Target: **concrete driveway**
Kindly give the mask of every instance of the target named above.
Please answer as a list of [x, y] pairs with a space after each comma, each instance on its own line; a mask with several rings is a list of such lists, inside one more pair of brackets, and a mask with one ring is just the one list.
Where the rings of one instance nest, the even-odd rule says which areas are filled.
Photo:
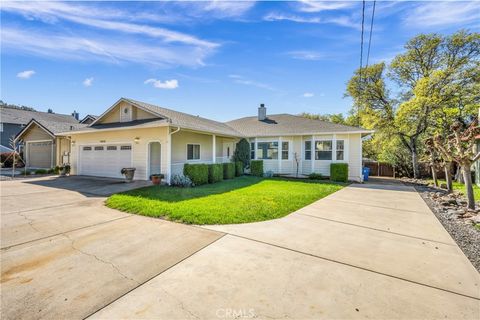
[[[96, 319], [141, 318], [187, 319], [279, 318], [307, 319], [328, 318], [424, 319], [429, 318], [480, 319], [480, 276], [443, 228], [414, 189], [394, 182], [352, 185], [282, 219], [250, 224], [200, 227], [181, 225], [160, 220], [123, 214], [102, 206], [103, 198], [80, 192], [24, 182], [3, 182], [2, 188], [2, 316], [9, 318], [81, 318], [89, 316]], [[15, 210], [11, 201], [4, 215], [3, 200], [18, 195], [21, 202], [35, 196], [47, 207]], [[54, 205], [47, 198], [54, 197], [61, 201]]]

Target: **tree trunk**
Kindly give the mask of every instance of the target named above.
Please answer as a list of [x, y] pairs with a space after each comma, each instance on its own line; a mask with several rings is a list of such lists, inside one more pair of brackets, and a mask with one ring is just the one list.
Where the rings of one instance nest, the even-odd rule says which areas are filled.
[[434, 166], [431, 166], [432, 176], [433, 182], [435, 187], [438, 187], [439, 186], [437, 176], [436, 171]]
[[464, 184], [464, 177], [462, 173], [462, 167], [459, 165], [457, 165], [457, 169], [456, 171], [455, 178], [456, 182]]
[[449, 193], [453, 192], [453, 185], [451, 173], [450, 171], [451, 167], [451, 162], [447, 162], [444, 169], [445, 171], [445, 176], [447, 188], [447, 190]]
[[470, 165], [466, 165], [462, 166], [463, 175], [465, 183], [465, 187], [467, 198], [468, 208], [471, 209], [475, 209], [475, 202], [472, 182]]
[[418, 162], [416, 146], [413, 146], [411, 151], [412, 155], [412, 156], [413, 174], [415, 179], [418, 179], [419, 177], [419, 171]]

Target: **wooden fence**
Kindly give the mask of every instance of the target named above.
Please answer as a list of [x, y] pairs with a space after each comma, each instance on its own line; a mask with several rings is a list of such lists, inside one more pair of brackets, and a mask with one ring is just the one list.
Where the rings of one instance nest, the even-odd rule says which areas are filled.
[[[390, 164], [381, 162], [371, 161], [364, 161], [362, 166], [370, 168], [370, 176], [389, 177], [398, 177], [398, 172], [396, 172], [394, 167]], [[426, 163], [419, 163], [420, 176], [423, 178], [431, 178], [431, 171], [430, 166]], [[440, 179], [444, 179], [445, 175], [444, 170], [437, 170], [437, 177]]]

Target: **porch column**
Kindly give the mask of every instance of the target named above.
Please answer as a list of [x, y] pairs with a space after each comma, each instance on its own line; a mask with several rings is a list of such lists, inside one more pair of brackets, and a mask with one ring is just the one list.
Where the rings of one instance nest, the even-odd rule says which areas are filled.
[[337, 147], [336, 146], [337, 142], [336, 141], [336, 134], [333, 134], [332, 143], [332, 160], [334, 163], [337, 159], [336, 156], [337, 158], [336, 151]]
[[216, 135], [212, 135], [212, 163], [216, 163]]
[[315, 168], [315, 164], [316, 150], [315, 141], [315, 137], [316, 136], [312, 135], [311, 146], [311, 172], [313, 173]]
[[279, 137], [278, 142], [279, 146], [278, 147], [278, 173], [281, 173], [282, 171], [282, 141], [282, 137]]

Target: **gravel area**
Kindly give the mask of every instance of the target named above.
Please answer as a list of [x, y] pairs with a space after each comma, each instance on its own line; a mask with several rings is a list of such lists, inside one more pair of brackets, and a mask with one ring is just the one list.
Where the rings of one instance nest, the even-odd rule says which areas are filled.
[[480, 230], [476, 229], [472, 222], [458, 217], [456, 215], [452, 215], [451, 211], [446, 209], [442, 209], [431, 196], [432, 193], [441, 193], [446, 195], [447, 193], [436, 188], [422, 185], [414, 185], [414, 186], [426, 203], [455, 241], [476, 269], [480, 272]]

